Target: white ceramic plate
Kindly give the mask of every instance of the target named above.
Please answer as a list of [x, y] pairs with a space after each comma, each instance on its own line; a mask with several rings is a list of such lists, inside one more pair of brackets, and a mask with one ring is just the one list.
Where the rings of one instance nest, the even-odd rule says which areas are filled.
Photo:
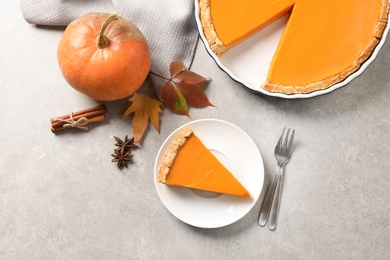
[[219, 57], [213, 53], [203, 33], [203, 29], [199, 17], [199, 5], [198, 0], [195, 0], [195, 16], [200, 36], [210, 56], [214, 59], [218, 66], [230, 76], [234, 80], [240, 83], [249, 90], [257, 93], [261, 93], [270, 96], [289, 99], [310, 98], [331, 92], [347, 84], [362, 73], [374, 60], [385, 41], [390, 27], [390, 23], [388, 23], [383, 36], [381, 40], [368, 60], [363, 64], [359, 70], [352, 74], [343, 81], [336, 84], [325, 90], [321, 90], [306, 94], [294, 94], [290, 95], [270, 92], [260, 88], [261, 83], [265, 81], [269, 66], [271, 60], [275, 51], [289, 16], [288, 14], [279, 19], [241, 43], [233, 47], [221, 57]]
[[264, 176], [264, 167], [261, 155], [255, 143], [243, 130], [232, 124], [224, 121], [213, 119], [204, 119], [193, 121], [187, 124], [217, 158], [225, 165], [246, 188], [252, 195], [253, 199], [242, 198], [233, 196], [204, 192], [186, 188], [169, 186], [158, 182], [157, 175], [164, 156], [173, 140], [185, 125], [178, 128], [166, 139], [159, 151], [155, 162], [154, 173], [155, 185], [158, 193], [163, 203], [172, 214], [182, 221], [190, 225], [203, 228], [215, 228], [225, 226], [233, 223], [245, 216], [252, 208], [255, 204], [259, 197], [263, 186]]

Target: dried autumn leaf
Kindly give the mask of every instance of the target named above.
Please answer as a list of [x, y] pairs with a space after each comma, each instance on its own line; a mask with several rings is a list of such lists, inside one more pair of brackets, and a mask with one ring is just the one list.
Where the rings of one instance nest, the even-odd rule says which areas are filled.
[[197, 84], [203, 83], [204, 82], [209, 80], [191, 71], [187, 70], [183, 70], [174, 77], [176, 80], [181, 81], [186, 83]]
[[178, 91], [182, 94], [186, 101], [189, 106], [196, 107], [201, 108], [199, 107], [213, 106], [209, 101], [207, 97], [201, 87], [195, 84], [192, 84], [184, 82], [180, 82], [175, 84]]
[[182, 62], [178, 61], [174, 61], [170, 63], [170, 73], [171, 77], [175, 77], [178, 74], [184, 70], [184, 64]]
[[201, 86], [205, 85], [205, 83], [208, 83], [209, 79], [203, 77], [191, 71], [185, 69], [183, 63], [178, 61], [175, 61], [170, 64], [170, 71], [171, 77], [164, 85], [160, 93], [160, 95], [166, 107], [167, 107], [172, 111], [179, 114], [189, 116], [188, 106], [196, 107], [201, 108], [199, 107], [213, 106], [205, 94]]
[[162, 112], [160, 107], [162, 104], [161, 102], [146, 95], [136, 93], [128, 100], [132, 102], [129, 108], [125, 111], [124, 116], [127, 116], [134, 113], [134, 116], [132, 122], [133, 128], [134, 142], [136, 143], [140, 141], [144, 133], [149, 121], [149, 118], [155, 128], [158, 132], [160, 131], [159, 118], [159, 113]]
[[175, 84], [170, 81], [167, 81], [162, 89], [160, 94], [164, 102], [165, 106], [169, 108], [170, 110], [179, 114], [189, 116], [187, 103], [185, 99], [182, 94], [178, 91], [177, 90], [174, 85]]

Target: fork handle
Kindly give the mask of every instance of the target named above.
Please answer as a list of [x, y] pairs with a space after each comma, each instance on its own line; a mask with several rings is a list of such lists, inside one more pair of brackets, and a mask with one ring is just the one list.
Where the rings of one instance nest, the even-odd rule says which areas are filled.
[[280, 206], [281, 198], [282, 187], [283, 185], [284, 166], [282, 165], [280, 169], [280, 172], [276, 187], [275, 193], [272, 202], [270, 211], [269, 216], [268, 226], [271, 231], [274, 231], [276, 228], [278, 220]]
[[276, 187], [278, 180], [280, 165], [278, 165], [275, 171], [273, 180], [272, 181], [268, 189], [259, 214], [258, 224], [263, 227], [265, 226], [268, 220], [272, 202], [275, 192]]

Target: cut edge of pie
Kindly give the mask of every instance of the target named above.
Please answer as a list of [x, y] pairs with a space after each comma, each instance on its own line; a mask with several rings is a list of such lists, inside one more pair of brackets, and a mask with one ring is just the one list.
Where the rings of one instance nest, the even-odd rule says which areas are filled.
[[[191, 187], [183, 185], [177, 184], [170, 184], [168, 180], [171, 168], [179, 152], [181, 147], [185, 144], [187, 140], [191, 135], [195, 135], [192, 130], [189, 126], [185, 126], [178, 134], [174, 139], [170, 146], [169, 146], [168, 150], [165, 154], [157, 176], [159, 182], [168, 185], [179, 186], [201, 190], [220, 193], [247, 198], [253, 198], [249, 191], [233, 176], [233, 174], [224, 167], [229, 176], [230, 179], [234, 179], [235, 183], [239, 189], [239, 191], [223, 192], [202, 188], [204, 187]], [[210, 153], [215, 159], [219, 164], [223, 166], [214, 155], [210, 152]]]
[[[374, 36], [350, 67], [335, 75], [325, 78], [322, 80], [302, 86], [288, 86], [271, 83], [266, 81], [259, 87], [269, 92], [273, 92], [287, 94], [305, 94], [320, 90], [326, 89], [344, 80], [359, 69], [362, 65], [372, 54], [382, 38], [388, 22], [388, 15], [390, 8], [388, 0], [382, 0], [382, 5], [379, 20], [373, 33]], [[228, 49], [234, 46], [225, 46], [223, 42], [219, 39], [213, 24], [211, 15], [210, 4], [210, 0], [199, 0], [200, 19], [203, 29], [204, 36], [205, 36], [212, 51], [220, 58]], [[244, 39], [236, 43], [237, 44], [247, 38]]]

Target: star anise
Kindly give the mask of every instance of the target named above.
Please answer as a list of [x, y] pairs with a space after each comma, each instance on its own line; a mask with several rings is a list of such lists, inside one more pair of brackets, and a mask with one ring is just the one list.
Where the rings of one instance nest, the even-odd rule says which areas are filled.
[[115, 158], [111, 160], [113, 161], [111, 162], [117, 162], [118, 168], [119, 169], [124, 166], [125, 167], [127, 168], [128, 166], [128, 162], [131, 162], [132, 160], [131, 150], [125, 151], [124, 147], [122, 147], [122, 148], [114, 150], [114, 154], [110, 155]]
[[128, 135], [126, 135], [124, 140], [121, 139], [115, 136], [114, 137], [117, 143], [114, 145], [118, 147], [118, 148], [114, 150], [114, 154], [111, 156], [115, 158], [111, 160], [113, 161], [111, 162], [115, 162], [118, 164], [118, 168], [119, 170], [123, 166], [127, 168], [128, 164], [128, 162], [132, 161], [131, 149], [135, 148], [139, 148], [138, 146], [134, 144], [134, 137], [130, 139], [129, 140]]
[[129, 140], [128, 135], [126, 135], [124, 140], [123, 141], [119, 138], [115, 136], [114, 137], [117, 142], [115, 145], [119, 147], [119, 149], [124, 148], [124, 151], [128, 151], [133, 148], [138, 148], [138, 146], [134, 144], [134, 137], [130, 139]]

